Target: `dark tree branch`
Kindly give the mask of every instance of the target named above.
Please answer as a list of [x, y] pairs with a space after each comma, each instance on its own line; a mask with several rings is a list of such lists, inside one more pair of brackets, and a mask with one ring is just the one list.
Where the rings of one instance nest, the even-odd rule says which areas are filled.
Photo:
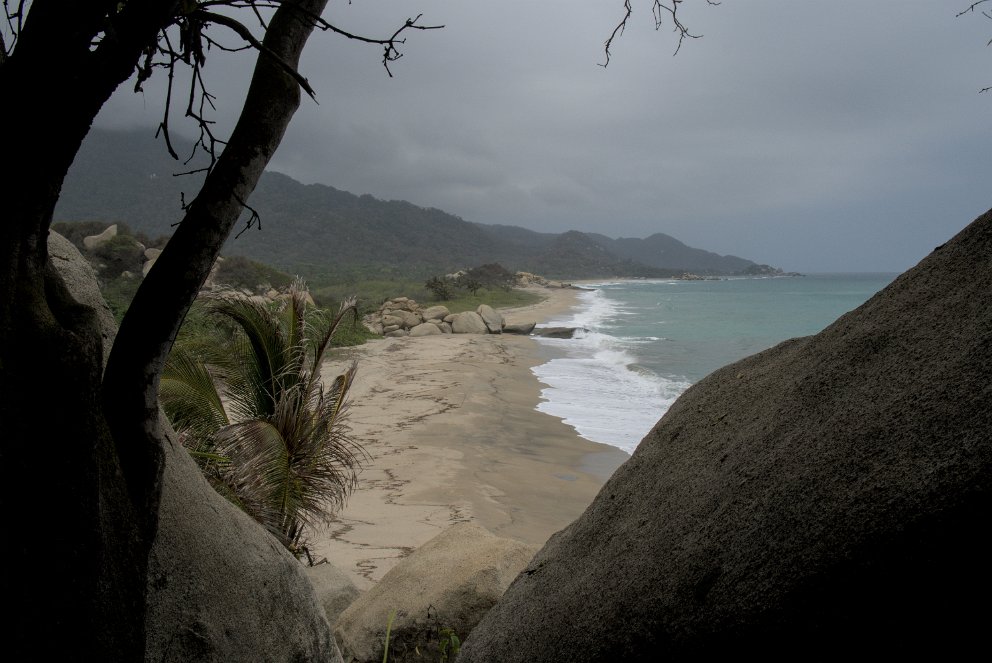
[[311, 98], [315, 99], [315, 92], [304, 77], [298, 71], [252, 35], [251, 31], [240, 22], [230, 17], [197, 9], [194, 15], [204, 23], [213, 23], [224, 26], [232, 30], [252, 47], [271, 58], [289, 75], [293, 77], [301, 87]]
[[[968, 13], [975, 14], [978, 7], [990, 1], [991, 0], [977, 0], [965, 9], [956, 14], [956, 17], [960, 17]], [[984, 10], [980, 13], [987, 18], [992, 20], [992, 11]], [[992, 85], [979, 90], [980, 94], [992, 90]], [[992, 38], [986, 44], [986, 46], [992, 46]]]
[[[103, 379], [103, 404], [114, 438], [130, 442], [121, 452], [134, 466], [153, 465], [158, 454], [161, 434], [158, 412], [158, 391], [161, 369], [180, 326], [242, 210], [301, 100], [298, 79], [287, 72], [284, 63], [296, 69], [302, 49], [315, 24], [311, 21], [300, 21], [297, 7], [318, 16], [328, 0], [286, 0], [274, 14], [264, 40], [265, 52], [260, 52], [244, 107], [226, 149], [216, 159], [197, 197], [187, 206], [184, 219], [143, 281], [122, 322]], [[280, 61], [265, 54], [269, 51]]]
[[[685, 39], [697, 39], [703, 35], [692, 34], [682, 22], [678, 14], [679, 7], [684, 0], [672, 0], [670, 5], [666, 4], [660, 0], [652, 0], [652, 13], [656, 31], [660, 29], [666, 22], [666, 16], [671, 21], [678, 36], [678, 40], [673, 56], [678, 53]], [[608, 66], [612, 55], [611, 48], [616, 38], [622, 35], [633, 12], [631, 0], [624, 0], [624, 16], [612, 31], [604, 46], [605, 61], [601, 64], [604, 68]], [[715, 0], [705, 0], [707, 4], [715, 6], [721, 4]]]

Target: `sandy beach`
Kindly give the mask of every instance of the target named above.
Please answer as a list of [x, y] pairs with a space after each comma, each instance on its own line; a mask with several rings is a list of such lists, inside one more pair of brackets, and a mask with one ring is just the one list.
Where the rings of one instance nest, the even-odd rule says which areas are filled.
[[[547, 360], [547, 350], [530, 337], [508, 335], [448, 335], [374, 340], [360, 347], [337, 352], [323, 366], [325, 385], [353, 360], [358, 360], [358, 373], [352, 390], [348, 421], [354, 437], [371, 457], [360, 476], [358, 488], [330, 527], [311, 538], [314, 559], [324, 558], [349, 574], [362, 590], [371, 586], [400, 559], [453, 523], [472, 520], [499, 535], [539, 544], [577, 517], [588, 505], [611, 472], [628, 457], [623, 451], [585, 440], [558, 419], [535, 410], [542, 386], [529, 369]], [[509, 322], [546, 321], [576, 305], [575, 289], [537, 289], [547, 300], [531, 306], [501, 311]]]

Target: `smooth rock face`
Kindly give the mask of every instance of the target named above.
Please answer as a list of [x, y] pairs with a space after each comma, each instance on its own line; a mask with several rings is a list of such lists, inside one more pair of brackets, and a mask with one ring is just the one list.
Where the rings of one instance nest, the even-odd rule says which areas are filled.
[[486, 325], [482, 318], [478, 313], [470, 311], [460, 313], [456, 314], [451, 323], [453, 333], [485, 334], [488, 330]]
[[166, 462], [161, 501], [159, 531], [149, 560], [146, 626], [146, 661], [306, 661], [341, 660], [326, 617], [301, 563], [290, 555], [275, 539], [211, 488], [186, 451], [170, 436], [165, 446]]
[[50, 260], [63, 279], [67, 288], [76, 300], [95, 309], [98, 317], [103, 338], [104, 352], [103, 361], [105, 365], [116, 333], [116, 322], [112, 312], [100, 292], [95, 271], [70, 241], [52, 230], [49, 234], [47, 243]]
[[435, 319], [442, 320], [451, 313], [446, 306], [441, 305], [437, 305], [426, 308], [421, 311], [421, 316], [425, 321]]
[[531, 323], [509, 324], [503, 326], [503, 333], [511, 334], [528, 335], [533, 331], [537, 324], [532, 322]]
[[504, 322], [503, 316], [488, 305], [483, 304], [478, 306], [477, 312], [483, 320], [489, 332], [496, 334], [502, 333]]
[[348, 575], [330, 563], [323, 563], [312, 567], [305, 567], [305, 572], [313, 585], [318, 599], [324, 609], [328, 622], [333, 626], [342, 612], [348, 607], [361, 595], [361, 591], [357, 588]]
[[118, 231], [117, 224], [113, 224], [97, 235], [88, 236], [83, 238], [83, 244], [86, 249], [92, 250], [106, 243], [111, 239], [116, 236]]
[[419, 337], [431, 335], [440, 335], [442, 332], [438, 326], [432, 323], [426, 322], [418, 325], [410, 329], [409, 335], [412, 337]]
[[396, 611], [391, 629], [389, 661], [395, 663], [406, 661], [436, 660], [437, 639], [429, 634], [431, 629], [450, 627], [462, 639], [471, 631], [533, 555], [538, 548], [515, 540], [497, 537], [474, 523], [462, 523], [450, 527], [423, 545], [389, 571], [378, 583], [354, 602], [339, 618], [334, 631], [345, 661], [378, 662], [383, 660], [384, 636], [390, 613]]
[[870, 300], [813, 337], [792, 340], [720, 370], [691, 388], [676, 402], [578, 520], [552, 538], [473, 632], [458, 662], [710, 660], [716, 656], [835, 659], [853, 654], [946, 655], [986, 646], [992, 576], [985, 543], [992, 496], [992, 216], [990, 211]]

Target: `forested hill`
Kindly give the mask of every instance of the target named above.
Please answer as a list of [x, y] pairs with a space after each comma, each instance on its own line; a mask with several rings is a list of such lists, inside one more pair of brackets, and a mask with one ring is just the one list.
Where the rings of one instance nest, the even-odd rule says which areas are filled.
[[[561, 278], [628, 276], [662, 277], [689, 272], [700, 274], [732, 274], [756, 267], [753, 262], [689, 247], [666, 235], [656, 234], [646, 239], [614, 238], [574, 231], [561, 234], [541, 233], [513, 226], [474, 224], [435, 208], [422, 208], [405, 201], [381, 201], [369, 195], [356, 195], [320, 184], [306, 185], [280, 173], [266, 172], [249, 202], [262, 218], [261, 230], [252, 229], [227, 242], [226, 255], [244, 255], [287, 271], [312, 276], [421, 277], [497, 261], [512, 270], [523, 270]], [[150, 236], [169, 234], [181, 215], [181, 192], [185, 191], [187, 202], [196, 191], [203, 175], [173, 177], [173, 173], [203, 165], [195, 160], [187, 166], [170, 158], [163, 143], [148, 130], [124, 132], [93, 129], [68, 175], [54, 220], [122, 222]]]

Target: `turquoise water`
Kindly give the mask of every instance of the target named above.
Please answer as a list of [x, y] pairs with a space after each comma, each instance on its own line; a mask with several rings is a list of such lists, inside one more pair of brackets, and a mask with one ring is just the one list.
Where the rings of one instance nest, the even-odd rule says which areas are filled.
[[630, 452], [681, 393], [695, 382], [720, 367], [794, 337], [815, 334], [845, 313], [857, 307], [891, 282], [896, 274], [826, 274], [801, 277], [746, 278], [706, 281], [643, 280], [590, 284], [591, 290], [580, 293], [578, 307], [564, 317], [548, 322], [549, 326], [576, 326], [589, 330], [572, 339], [539, 339], [540, 343], [557, 349], [559, 356], [532, 370], [545, 385], [539, 410], [563, 419], [587, 439], [612, 445]]

